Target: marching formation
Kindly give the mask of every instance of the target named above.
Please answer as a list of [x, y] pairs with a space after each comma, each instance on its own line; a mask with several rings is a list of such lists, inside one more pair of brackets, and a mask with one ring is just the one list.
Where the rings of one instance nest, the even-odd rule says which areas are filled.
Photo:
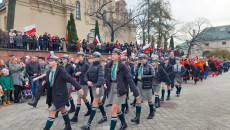
[[[208, 59], [200, 57], [174, 57], [174, 53], [170, 51], [169, 55], [161, 56], [154, 52], [152, 54], [148, 53], [140, 53], [134, 56], [127, 57], [122, 53], [122, 49], [114, 48], [110, 57], [104, 60], [99, 52], [95, 52], [91, 55], [87, 55], [82, 52], [78, 52], [77, 55], [78, 62], [71, 61], [69, 56], [65, 54], [60, 58], [52, 54], [47, 58], [48, 62], [47, 64], [44, 57], [35, 57], [34, 55], [26, 65], [21, 62], [17, 64], [17, 59], [12, 54], [10, 63], [1, 69], [2, 75], [0, 80], [2, 89], [4, 92], [3, 101], [5, 105], [10, 104], [10, 94], [14, 86], [16, 90], [15, 101], [18, 102], [20, 98], [20, 94], [17, 89], [22, 84], [15, 84], [15, 78], [11, 82], [11, 78], [15, 72], [19, 73], [24, 67], [29, 75], [29, 79], [32, 97], [32, 102], [27, 103], [32, 106], [36, 107], [41, 96], [46, 92], [47, 98], [46, 102], [49, 107], [49, 114], [44, 130], [49, 130], [60, 112], [65, 122], [65, 126], [64, 130], [71, 130], [71, 123], [76, 123], [80, 120], [79, 115], [83, 101], [87, 108], [87, 113], [83, 116], [89, 116], [88, 121], [80, 128], [84, 130], [90, 130], [94, 118], [96, 114], [97, 109], [100, 109], [102, 117], [98, 122], [99, 125], [108, 121], [108, 114], [111, 114], [110, 125], [110, 130], [115, 130], [118, 119], [119, 119], [121, 123], [119, 130], [127, 129], [128, 125], [126, 122], [125, 114], [129, 113], [130, 105], [136, 108], [136, 116], [130, 121], [139, 124], [142, 113], [142, 103], [147, 101], [149, 106], [149, 114], [146, 118], [150, 120], [154, 118], [156, 109], [159, 109], [161, 102], [170, 101], [170, 97], [175, 86], [177, 97], [180, 97], [182, 90], [182, 84], [188, 82], [188, 80], [194, 80], [194, 85], [208, 78], [208, 75], [217, 76], [223, 73], [221, 71], [228, 72], [230, 65], [229, 61], [214, 58]], [[77, 99], [73, 99], [71, 95], [72, 89], [72, 85], [77, 92]], [[111, 113], [106, 113], [104, 107], [111, 107]], [[134, 100], [129, 105], [128, 101], [130, 96], [134, 96]], [[66, 110], [66, 106], [70, 106], [69, 112]], [[73, 117], [69, 117], [69, 113], [74, 113]], [[86, 99], [90, 93], [90, 99]], [[28, 86], [28, 81], [24, 84]], [[106, 99], [108, 104], [105, 104]], [[10, 72], [11, 77], [8, 76]]]

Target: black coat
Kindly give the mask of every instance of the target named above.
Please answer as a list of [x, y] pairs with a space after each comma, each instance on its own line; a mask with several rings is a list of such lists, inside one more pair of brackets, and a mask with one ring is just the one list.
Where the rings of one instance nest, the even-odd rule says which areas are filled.
[[155, 67], [155, 74], [154, 78], [157, 78], [158, 82], [159, 83], [164, 82], [169, 85], [170, 83], [171, 85], [171, 80], [170, 80], [168, 75], [166, 71], [160, 66], [159, 65], [156, 69]]
[[65, 69], [69, 75], [70, 74], [73, 78], [74, 74], [74, 68], [71, 64], [67, 64], [65, 67]]
[[93, 64], [88, 70], [85, 74], [84, 79], [85, 82], [91, 81], [93, 84], [96, 84], [96, 87], [99, 88], [103, 85], [104, 79], [104, 71], [103, 66], [102, 66], [100, 61], [95, 61], [97, 62], [93, 62]]
[[169, 63], [166, 69], [165, 68], [165, 62], [164, 64], [163, 62], [162, 67], [167, 73], [171, 81], [173, 81], [175, 76], [174, 71], [174, 69], [172, 65], [170, 64]]
[[[127, 84], [129, 84], [131, 90], [132, 90], [135, 97], [139, 96], [139, 94], [135, 84], [132, 78], [128, 68], [126, 65], [121, 62], [118, 63], [117, 74], [116, 78], [117, 80], [117, 88], [118, 96], [122, 96], [128, 93], [129, 89]], [[110, 89], [112, 80], [110, 79], [112, 79], [111, 75], [111, 71], [113, 63], [112, 61], [108, 63], [105, 68], [105, 78], [104, 82], [107, 86], [109, 90]]]
[[[155, 74], [152, 66], [148, 64], [148, 61], [147, 63], [143, 65], [143, 73], [141, 77], [142, 77], [142, 83], [143, 81], [142, 86], [143, 89], [148, 89], [152, 88], [152, 80]], [[136, 77], [135, 75], [136, 79], [138, 76], [138, 72], [141, 65], [139, 62], [136, 72]], [[149, 72], [147, 72], [147, 68], [149, 68]]]
[[34, 72], [35, 73], [39, 74], [37, 75], [41, 74], [41, 67], [39, 63], [37, 62], [33, 62], [35, 63], [29, 62], [31, 63], [26, 64], [26, 72], [27, 72], [29, 76], [34, 76]]
[[67, 85], [66, 83], [68, 82], [72, 84], [75, 88], [77, 91], [81, 89], [81, 87], [79, 83], [73, 79], [73, 77], [67, 73], [63, 66], [57, 66], [56, 71], [54, 77], [54, 82], [52, 87], [50, 87], [50, 83], [49, 78], [50, 70], [47, 72], [46, 77], [47, 91], [47, 100], [46, 102], [50, 107], [52, 102], [53, 103], [57, 109], [58, 109], [63, 106], [67, 105], [68, 107], [69, 103], [68, 98]]
[[86, 85], [87, 84], [84, 80], [84, 76], [89, 67], [89, 65], [86, 61], [85, 59], [83, 62], [79, 62], [76, 64], [75, 73], [76, 75], [77, 72], [81, 72], [81, 75], [80, 76], [76, 76], [77, 80], [77, 82], [78, 80], [81, 85]]

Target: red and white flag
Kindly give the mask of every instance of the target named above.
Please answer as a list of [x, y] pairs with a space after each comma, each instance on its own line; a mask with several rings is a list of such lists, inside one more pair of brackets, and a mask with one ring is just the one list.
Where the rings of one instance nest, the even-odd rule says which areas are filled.
[[127, 49], [123, 51], [121, 56], [127, 56]]
[[95, 41], [96, 43], [100, 43], [98, 36], [96, 34]]
[[144, 53], [150, 51], [151, 49], [151, 43], [147, 44], [143, 47], [144, 51]]
[[118, 44], [118, 39], [115, 39], [114, 44]]
[[132, 52], [131, 55], [132, 60], [134, 60], [135, 56], [134, 52], [133, 54]]
[[26, 31], [27, 35], [31, 35], [29, 34], [36, 32], [36, 28], [35, 24], [28, 26], [23, 29]]

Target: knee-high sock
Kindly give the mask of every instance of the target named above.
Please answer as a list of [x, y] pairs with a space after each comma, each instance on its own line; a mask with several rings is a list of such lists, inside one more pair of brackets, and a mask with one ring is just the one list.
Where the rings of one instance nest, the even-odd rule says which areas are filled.
[[121, 122], [125, 122], [124, 113], [122, 111], [119, 113], [117, 113], [117, 115], [121, 121]]
[[88, 100], [87, 101], [86, 99], [85, 104], [89, 111], [90, 109], [91, 111], [91, 107]]
[[162, 89], [162, 97], [164, 97], [165, 91], [165, 89]]
[[157, 104], [159, 99], [159, 95], [155, 95], [155, 104]]
[[141, 113], [141, 104], [136, 104], [136, 113], [139, 114]]
[[111, 121], [110, 130], [115, 130], [116, 125], [117, 121], [117, 117], [111, 117]]
[[128, 97], [126, 97], [125, 106], [126, 104], [126, 109], [128, 109], [129, 108], [128, 103]]
[[124, 114], [124, 111], [126, 104], [121, 104], [121, 110]]
[[168, 92], [168, 96], [170, 96], [171, 90], [169, 88]]
[[75, 112], [75, 114], [73, 115], [78, 116], [81, 106], [81, 104], [77, 104]]
[[62, 116], [65, 122], [66, 122], [70, 121], [69, 116], [67, 111], [64, 113], [62, 113]]
[[175, 88], [176, 86], [177, 91], [177, 93], [179, 88], [176, 84]]
[[55, 119], [56, 118], [48, 117], [48, 119], [45, 126], [46, 129], [50, 129]]
[[93, 107], [91, 112], [90, 115], [88, 122], [89, 126], [90, 125], [96, 113], [97, 108], [95, 107]]
[[106, 117], [106, 112], [105, 112], [103, 103], [100, 103], [99, 106], [99, 108], [101, 112], [103, 117]]
[[150, 111], [153, 111], [154, 109], [154, 107], [153, 102], [149, 102], [148, 104], [149, 104]]
[[69, 97], [69, 101], [71, 105], [72, 108], [74, 106], [74, 102], [72, 96], [70, 99]]
[[179, 95], [180, 94], [182, 87], [183, 86], [179, 86], [178, 93], [179, 91]]

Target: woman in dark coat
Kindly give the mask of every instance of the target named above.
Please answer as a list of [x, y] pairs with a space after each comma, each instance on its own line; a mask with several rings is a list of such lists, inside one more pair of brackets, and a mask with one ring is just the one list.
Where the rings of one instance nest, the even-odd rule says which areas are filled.
[[[173, 67], [170, 63], [169, 65], [169, 58], [167, 57], [164, 58], [164, 63], [162, 64], [162, 68], [166, 71], [171, 81], [171, 84], [174, 80], [174, 74]], [[171, 88], [169, 84], [167, 84], [167, 88], [168, 92], [167, 99], [165, 100], [169, 101], [170, 99]], [[162, 94], [161, 101], [164, 101], [165, 87], [165, 83], [162, 83]]]
[[71, 83], [79, 93], [83, 94], [84, 93], [79, 83], [73, 79], [71, 75], [68, 74], [65, 70], [63, 66], [59, 65], [59, 61], [58, 63], [59, 58], [55, 56], [51, 56], [48, 60], [51, 68], [52, 69], [47, 72], [45, 81], [42, 84], [42, 85], [47, 84], [47, 99], [46, 103], [48, 104], [49, 108], [49, 116], [46, 124], [44, 130], [49, 130], [51, 127], [55, 119], [55, 115], [57, 111], [61, 111], [63, 118], [65, 122], [65, 126], [64, 130], [71, 130], [71, 128], [69, 116], [67, 111], [66, 110], [65, 106], [68, 105], [69, 105], [68, 98], [67, 86], [67, 82]]
[[119, 49], [115, 48], [113, 51], [112, 56], [112, 61], [110, 62], [106, 65], [105, 74], [105, 82], [104, 86], [108, 91], [109, 95], [108, 96], [108, 103], [109, 101], [112, 105], [111, 112], [111, 117], [112, 115], [111, 121], [110, 130], [114, 130], [116, 126], [117, 120], [117, 115], [121, 121], [121, 130], [127, 128], [127, 124], [125, 120], [124, 115], [121, 110], [121, 106], [119, 106], [125, 102], [125, 97], [128, 92], [128, 83], [130, 87], [130, 88], [133, 92], [134, 96], [135, 96], [139, 103], [141, 103], [141, 101], [139, 101], [139, 94], [135, 85], [135, 84], [132, 79], [131, 75], [127, 66], [120, 61], [122, 51]]

